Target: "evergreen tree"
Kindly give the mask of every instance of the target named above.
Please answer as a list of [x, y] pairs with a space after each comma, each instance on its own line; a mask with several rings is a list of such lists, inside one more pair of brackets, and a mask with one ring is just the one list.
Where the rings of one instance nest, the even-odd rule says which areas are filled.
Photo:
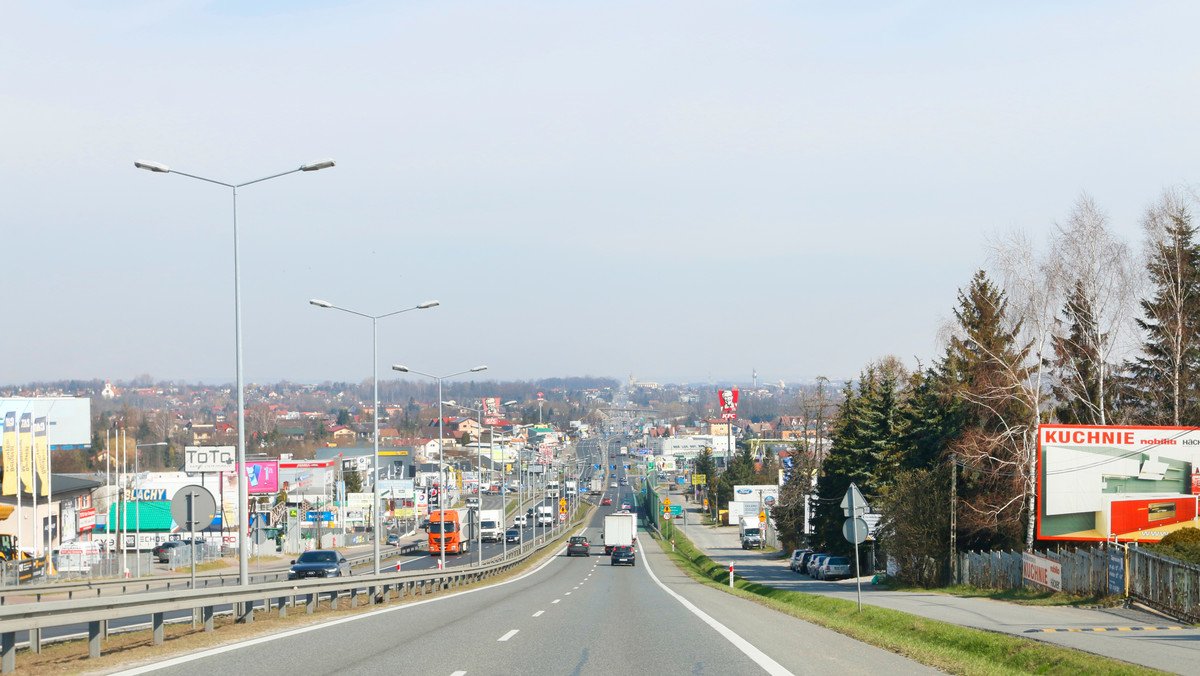
[[1101, 390], [1097, 365], [1101, 359], [1100, 346], [1096, 344], [1097, 324], [1089, 299], [1085, 293], [1081, 282], [1077, 282], [1062, 311], [1069, 326], [1067, 335], [1053, 337], [1054, 358], [1051, 363], [1054, 379], [1050, 390], [1057, 404], [1053, 413], [1060, 424], [1102, 425], [1101, 411], [1105, 413], [1103, 420], [1111, 418], [1111, 392], [1106, 398], [1110, 401], [1101, 401]]
[[959, 493], [959, 541], [966, 547], [984, 549], [1021, 547], [1027, 513], [1034, 487], [1030, 471], [1033, 466], [1036, 432], [1032, 423], [1033, 406], [1039, 405], [1038, 393], [1029, 391], [1028, 345], [1018, 345], [1020, 322], [1009, 319], [1008, 302], [1003, 291], [996, 287], [983, 271], [977, 271], [966, 291], [959, 291], [959, 305], [955, 310], [959, 334], [952, 337], [939, 370], [953, 396], [962, 400], [963, 426], [950, 445], [955, 461], [964, 468]]
[[1147, 269], [1152, 295], [1141, 301], [1143, 316], [1136, 324], [1143, 333], [1142, 355], [1130, 365], [1132, 398], [1139, 422], [1155, 425], [1196, 425], [1200, 382], [1200, 337], [1197, 330], [1200, 325], [1200, 247], [1196, 242], [1196, 231], [1186, 204], [1176, 195], [1169, 193], [1159, 203], [1150, 209], [1143, 223], [1148, 233], [1148, 256]]

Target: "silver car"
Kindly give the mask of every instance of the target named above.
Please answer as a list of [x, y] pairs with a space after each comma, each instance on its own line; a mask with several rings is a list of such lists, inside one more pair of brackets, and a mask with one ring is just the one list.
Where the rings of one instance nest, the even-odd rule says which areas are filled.
[[831, 580], [849, 578], [852, 574], [852, 565], [849, 559], [845, 557], [832, 556], [826, 558], [821, 564], [818, 571], [818, 578], [822, 580]]

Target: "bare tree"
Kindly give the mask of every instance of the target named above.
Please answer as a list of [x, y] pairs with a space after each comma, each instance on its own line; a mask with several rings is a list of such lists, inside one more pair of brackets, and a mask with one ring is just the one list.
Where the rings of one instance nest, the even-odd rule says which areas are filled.
[[1127, 244], [1117, 239], [1109, 230], [1108, 219], [1090, 196], [1083, 194], [1077, 200], [1065, 223], [1056, 224], [1052, 239], [1050, 260], [1054, 261], [1054, 270], [1046, 273], [1060, 280], [1059, 288], [1074, 290], [1070, 301], [1088, 312], [1089, 319], [1066, 331], [1058, 321], [1057, 339], [1073, 354], [1082, 355], [1094, 362], [1084, 369], [1067, 368], [1056, 370], [1056, 392], [1089, 414], [1083, 422], [1100, 425], [1108, 425], [1115, 380], [1119, 376], [1114, 365], [1129, 347], [1127, 340], [1132, 336], [1132, 317], [1136, 302], [1139, 277], [1133, 257]]

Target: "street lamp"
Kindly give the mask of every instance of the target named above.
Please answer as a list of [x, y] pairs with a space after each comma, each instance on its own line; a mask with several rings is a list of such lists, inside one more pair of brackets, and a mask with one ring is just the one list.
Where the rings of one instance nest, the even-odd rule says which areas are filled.
[[[374, 427], [373, 438], [372, 490], [373, 494], [373, 504], [372, 508], [374, 571], [377, 576], [380, 572], [380, 500], [378, 484], [379, 480], [379, 448], [378, 433], [379, 401], [377, 363], [377, 321], [382, 318], [414, 310], [428, 309], [441, 305], [439, 301], [433, 300], [423, 302], [415, 306], [378, 315], [371, 315], [346, 308], [318, 299], [311, 299], [309, 304], [322, 308], [333, 309], [370, 319], [372, 324], [372, 378], [374, 382], [373, 407], [373, 423]], [[343, 507], [343, 525], [345, 511]]]
[[[239, 473], [244, 472], [245, 461], [245, 411], [242, 346], [239, 241], [237, 222], [237, 196], [239, 188], [298, 172], [311, 172], [336, 166], [333, 159], [324, 159], [302, 165], [298, 168], [242, 183], [232, 184], [171, 169], [165, 164], [147, 161], [134, 161], [136, 168], [158, 173], [172, 173], [232, 189], [233, 205], [233, 257], [235, 297], [235, 359], [237, 402], [237, 424], [238, 434], [237, 465]], [[239, 585], [249, 585], [249, 552], [246, 531], [248, 524], [248, 485], [243, 475], [238, 478], [238, 509]]]
[[[436, 380], [438, 389], [438, 412], [439, 452], [438, 459], [439, 468], [438, 472], [440, 488], [442, 494], [439, 499], [439, 506], [444, 507], [446, 487], [444, 472], [444, 442], [442, 405], [442, 380], [469, 373], [480, 372], [487, 369], [486, 364], [442, 376], [435, 375], [408, 368], [402, 365], [393, 365], [392, 369], [397, 372], [410, 373], [427, 377]], [[442, 544], [440, 548], [440, 568], [445, 570], [445, 533], [442, 532]]]
[[[136, 502], [137, 506], [135, 513], [135, 554], [138, 579], [140, 579], [141, 573], [140, 522], [140, 503], [143, 501], [139, 498]], [[156, 443], [135, 444], [135, 459], [134, 480], [140, 488], [140, 481], [138, 467], [138, 449], [145, 447], [150, 447], [167, 446], [168, 442], [154, 442]]]
[[[453, 401], [440, 402], [460, 409], [477, 413], [481, 435], [484, 427], [483, 422], [483, 408], [476, 408], [460, 405]], [[477, 439], [478, 459], [478, 478], [477, 485], [481, 490], [483, 469], [482, 452], [482, 444]], [[482, 528], [477, 528], [478, 544], [477, 565], [482, 566]], [[502, 531], [506, 521], [506, 516], [504, 512], [504, 489], [502, 480], [502, 516], [501, 523]], [[489, 446], [495, 430], [489, 425]], [[483, 493], [480, 489], [480, 523], [482, 522], [481, 517]], [[516, 400], [503, 402], [502, 407], [514, 404]], [[495, 464], [494, 453], [490, 453], [490, 461]], [[506, 554], [506, 538], [502, 538]]]

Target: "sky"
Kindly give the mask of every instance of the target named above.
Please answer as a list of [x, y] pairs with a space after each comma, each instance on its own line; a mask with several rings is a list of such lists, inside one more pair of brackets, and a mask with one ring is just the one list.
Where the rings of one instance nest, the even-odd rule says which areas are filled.
[[868, 362], [894, 353], [910, 365], [935, 359], [959, 289], [988, 261], [988, 239], [1016, 228], [1042, 240], [1085, 192], [1106, 211], [1117, 234], [1138, 246], [1141, 214], [1166, 188], [1194, 183], [1200, 158], [1198, 4], [1189, 2], [476, 2], [115, 0], [111, 2], [9, 2], [0, 29], [0, 281], [8, 301], [0, 329], [0, 385], [74, 378], [234, 381], [233, 190], [183, 176], [136, 170], [136, 159], [226, 183], [244, 183], [329, 157], [335, 168], [285, 175], [237, 191], [246, 381], [361, 381], [372, 376], [372, 321], [307, 303], [313, 297], [375, 316], [436, 299], [441, 306], [378, 320], [378, 362], [384, 378], [395, 363], [440, 376], [486, 363], [482, 379], [517, 380], [586, 375], [672, 382], [796, 381], [855, 377]]

